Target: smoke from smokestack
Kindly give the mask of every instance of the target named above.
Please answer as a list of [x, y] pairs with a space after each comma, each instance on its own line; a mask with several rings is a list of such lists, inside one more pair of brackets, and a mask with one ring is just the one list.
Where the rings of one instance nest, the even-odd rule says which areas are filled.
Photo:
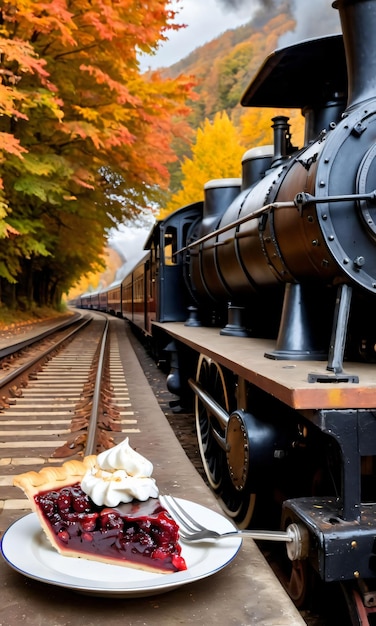
[[293, 0], [291, 4], [292, 14], [296, 22], [295, 30], [284, 34], [279, 41], [281, 47], [309, 38], [323, 36], [341, 32], [339, 12], [331, 6], [332, 4], [331, 0], [315, 0], [312, 2], [305, 0]]
[[233, 12], [244, 12], [249, 9], [250, 18], [261, 8], [265, 10], [281, 6], [285, 11], [287, 5], [290, 7], [290, 11], [296, 22], [295, 30], [283, 35], [280, 41], [281, 47], [309, 38], [322, 36], [341, 32], [339, 14], [337, 10], [332, 8], [332, 0], [235, 0], [217, 0], [218, 3], [226, 9]]
[[275, 0], [218, 0], [219, 4], [226, 8], [237, 11], [244, 11], [244, 9], [249, 8], [250, 17], [255, 11], [255, 9], [262, 7], [269, 8], [275, 5]]
[[242, 8], [244, 4], [244, 0], [219, 0], [219, 3], [225, 6], [233, 9], [237, 9]]

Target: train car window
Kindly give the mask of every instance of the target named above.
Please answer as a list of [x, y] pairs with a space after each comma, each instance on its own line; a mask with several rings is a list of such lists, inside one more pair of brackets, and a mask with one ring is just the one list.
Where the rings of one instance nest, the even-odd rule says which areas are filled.
[[176, 265], [177, 261], [175, 254], [177, 250], [177, 233], [176, 228], [169, 227], [166, 230], [164, 237], [164, 261], [165, 265]]

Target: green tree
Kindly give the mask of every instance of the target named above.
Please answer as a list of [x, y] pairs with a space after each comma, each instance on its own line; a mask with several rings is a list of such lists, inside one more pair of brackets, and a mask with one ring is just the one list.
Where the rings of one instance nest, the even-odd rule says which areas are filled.
[[244, 69], [249, 61], [252, 48], [248, 42], [237, 47], [232, 54], [228, 55], [219, 66], [218, 97], [218, 104], [220, 108], [228, 111], [234, 108], [240, 101], [243, 91], [243, 82], [239, 77], [244, 74]]

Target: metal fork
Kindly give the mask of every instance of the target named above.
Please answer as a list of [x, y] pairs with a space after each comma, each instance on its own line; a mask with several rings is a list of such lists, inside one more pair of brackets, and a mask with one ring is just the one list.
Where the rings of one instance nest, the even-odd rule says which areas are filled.
[[179, 534], [182, 541], [191, 542], [203, 541], [209, 539], [219, 539], [231, 537], [250, 537], [257, 540], [267, 540], [291, 543], [294, 539], [293, 535], [288, 531], [270, 531], [234, 529], [233, 531], [222, 533], [209, 529], [203, 526], [188, 513], [178, 502], [173, 496], [158, 496], [162, 504], [169, 512], [178, 524], [180, 530]]

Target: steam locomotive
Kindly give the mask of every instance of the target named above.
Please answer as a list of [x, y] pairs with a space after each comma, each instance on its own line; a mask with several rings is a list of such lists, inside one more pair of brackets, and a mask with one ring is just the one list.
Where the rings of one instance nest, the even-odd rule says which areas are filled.
[[205, 185], [204, 200], [184, 207], [155, 225], [145, 245], [144, 256], [123, 281], [99, 294], [86, 294], [80, 298], [83, 308], [101, 308], [127, 319], [149, 339], [157, 358], [169, 359], [168, 386], [182, 404], [194, 400], [200, 450], [207, 477], [225, 512], [241, 527], [288, 528], [294, 538], [286, 547], [292, 564], [287, 589], [298, 605], [303, 605], [312, 575], [327, 583], [339, 581], [358, 609], [355, 623], [367, 624], [376, 610], [376, 364], [376, 10], [376, 0], [338, 0], [332, 4], [341, 17], [342, 35], [313, 39], [275, 51], [265, 61], [242, 98], [243, 106], [299, 108], [305, 117], [304, 147], [294, 148], [287, 116], [273, 117], [274, 145], [250, 149], [243, 157], [242, 178], [210, 181]]

